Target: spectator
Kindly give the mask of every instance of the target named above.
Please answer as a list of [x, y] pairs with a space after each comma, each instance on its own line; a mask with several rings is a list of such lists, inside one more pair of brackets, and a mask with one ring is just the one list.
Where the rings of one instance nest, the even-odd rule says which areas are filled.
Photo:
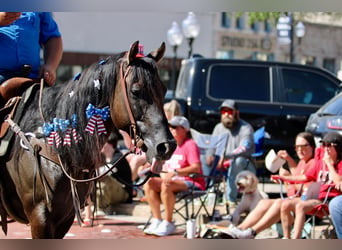
[[[294, 204], [288, 201], [283, 201], [281, 209], [281, 221], [284, 234], [284, 238], [290, 238], [291, 228], [294, 223], [294, 229], [293, 238], [296, 239], [300, 238], [304, 225], [306, 213], [312, 210], [317, 205], [321, 203], [327, 195], [329, 200], [341, 194], [342, 168], [342, 135], [336, 132], [329, 132], [322, 138], [323, 154], [323, 158], [316, 161], [315, 166], [302, 175], [296, 176], [285, 176], [283, 180], [294, 181], [316, 181], [321, 183], [319, 192], [318, 199], [299, 200], [298, 202]], [[327, 193], [330, 185], [334, 185], [328, 194]], [[294, 219], [292, 214], [294, 214]]]
[[114, 169], [107, 175], [100, 179], [99, 184], [101, 191], [98, 190], [97, 197], [99, 198], [97, 203], [99, 208], [104, 210], [108, 214], [110, 214], [114, 205], [121, 203], [128, 203], [132, 202], [132, 191], [133, 187], [132, 182], [132, 176], [130, 167], [126, 159], [122, 158], [118, 163], [117, 161], [122, 157], [122, 153], [117, 149], [117, 142], [118, 138], [115, 133], [111, 133], [106, 142], [100, 152], [105, 156], [106, 166], [99, 167], [99, 174], [105, 173], [109, 168], [115, 164]]
[[[251, 155], [255, 149], [253, 135], [254, 132], [252, 126], [248, 123], [240, 118], [238, 106], [234, 100], [227, 99], [220, 105], [221, 118], [221, 122], [215, 126], [212, 135], [218, 135], [224, 133], [228, 133], [228, 140], [225, 152], [224, 159], [219, 160], [223, 163], [224, 167], [228, 168], [227, 173], [227, 183], [226, 198], [227, 204], [231, 207], [235, 207], [236, 205], [238, 191], [235, 183], [235, 179], [238, 173], [244, 170], [248, 170], [256, 174], [256, 169], [253, 162], [251, 160]], [[206, 163], [209, 167], [212, 165], [214, 158], [214, 150], [207, 150], [207, 158]], [[218, 166], [222, 166], [220, 162]]]
[[[51, 86], [55, 83], [56, 77], [56, 70], [62, 58], [63, 49], [61, 36], [56, 23], [53, 19], [51, 13], [45, 12], [0, 12], [0, 73], [0, 84], [11, 77], [20, 77], [39, 78], [43, 77], [47, 84]], [[40, 56], [40, 52], [41, 46], [44, 50], [44, 63], [41, 67]], [[24, 65], [29, 65], [30, 69], [27, 73]]]
[[[342, 239], [342, 195], [339, 195], [331, 200], [329, 204], [329, 209], [331, 217], [332, 220], [335, 228], [336, 234], [338, 239]], [[339, 186], [335, 186], [341, 191], [342, 191], [342, 181], [341, 183], [340, 181]]]
[[[174, 116], [169, 122], [169, 126], [172, 134], [177, 142], [177, 147], [171, 158], [167, 161], [165, 163], [163, 167], [164, 172], [160, 174], [160, 177], [151, 177], [147, 183], [144, 186], [145, 195], [152, 212], [151, 224], [144, 230], [144, 233], [149, 234], [153, 234], [159, 236], [165, 236], [171, 234], [175, 231], [175, 226], [172, 220], [173, 211], [176, 198], [176, 193], [187, 190], [193, 187], [194, 189], [205, 190], [205, 181], [203, 177], [194, 178], [194, 180], [189, 177], [189, 174], [194, 173], [198, 173], [202, 174], [199, 149], [193, 140], [188, 137], [190, 128], [188, 120], [182, 116]], [[164, 205], [165, 211], [165, 217], [162, 221], [160, 206], [162, 201]]]
[[[236, 227], [234, 226], [230, 227], [228, 231], [233, 237], [241, 239], [250, 239], [255, 237], [259, 233], [280, 220], [280, 214], [281, 204], [285, 201], [279, 198], [277, 199], [266, 199], [260, 200], [256, 207], [248, 215], [243, 222]], [[297, 165], [294, 159], [288, 154], [286, 150], [282, 150], [278, 151], [277, 155], [287, 161], [289, 167], [289, 171], [282, 167], [279, 171], [279, 176], [283, 177], [288, 176], [295, 176], [304, 174], [310, 168], [314, 167], [315, 161], [314, 159], [315, 145], [314, 137], [309, 132], [302, 132], [297, 135], [295, 142], [295, 148], [299, 161]], [[289, 186], [287, 193], [287, 197], [285, 200], [294, 204], [297, 203], [301, 193], [302, 185], [294, 184]]]

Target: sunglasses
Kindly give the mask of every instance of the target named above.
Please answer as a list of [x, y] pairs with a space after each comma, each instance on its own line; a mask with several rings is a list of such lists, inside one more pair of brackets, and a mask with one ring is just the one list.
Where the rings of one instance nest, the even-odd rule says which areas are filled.
[[177, 126], [169, 125], [169, 128], [176, 129], [182, 126]]
[[338, 145], [335, 143], [322, 142], [322, 146], [325, 147], [333, 147]]
[[234, 110], [228, 109], [230, 110], [221, 110], [221, 115], [233, 115], [234, 114]]
[[309, 147], [309, 144], [304, 144], [302, 145], [296, 145], [294, 146], [295, 150], [301, 149], [305, 149], [308, 145]]

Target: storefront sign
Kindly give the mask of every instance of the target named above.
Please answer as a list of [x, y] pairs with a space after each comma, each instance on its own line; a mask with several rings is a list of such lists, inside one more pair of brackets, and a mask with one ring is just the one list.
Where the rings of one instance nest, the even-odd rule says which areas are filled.
[[224, 33], [218, 33], [218, 49], [225, 50], [232, 50], [236, 49], [254, 51], [270, 52], [274, 51], [274, 38], [272, 39], [271, 37], [252, 34], [247, 34], [230, 32], [226, 32]]

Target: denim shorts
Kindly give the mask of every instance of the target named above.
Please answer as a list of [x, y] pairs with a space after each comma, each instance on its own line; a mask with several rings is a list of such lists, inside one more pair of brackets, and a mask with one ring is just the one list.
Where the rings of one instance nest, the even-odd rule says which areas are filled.
[[184, 182], [187, 186], [189, 190], [193, 188], [193, 190], [200, 190], [200, 188], [194, 184], [196, 183], [192, 182], [194, 181], [184, 180]]

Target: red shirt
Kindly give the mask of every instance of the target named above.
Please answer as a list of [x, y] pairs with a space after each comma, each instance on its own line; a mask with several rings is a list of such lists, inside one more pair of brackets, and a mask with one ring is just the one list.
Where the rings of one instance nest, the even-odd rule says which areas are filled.
[[[313, 158], [306, 162], [304, 160], [300, 160], [292, 175], [296, 176], [305, 174], [309, 169], [314, 168], [315, 164], [315, 160]], [[287, 197], [289, 197], [294, 196], [297, 192], [298, 188], [302, 185], [301, 184], [294, 184], [290, 185], [287, 191]], [[296, 186], [296, 185], [297, 185], [297, 189]]]
[[[319, 193], [318, 199], [323, 200], [326, 196], [329, 186], [334, 183], [333, 182], [330, 178], [328, 168], [323, 161], [324, 160], [318, 160], [320, 161], [316, 161], [315, 167], [310, 169], [305, 175], [309, 181], [316, 181], [321, 182], [321, 185]], [[339, 195], [342, 194], [341, 191], [338, 190], [333, 187], [332, 187], [329, 194], [329, 197], [334, 197]], [[341, 176], [342, 176], [342, 161], [340, 161], [335, 168], [336, 172]]]
[[[200, 158], [200, 151], [198, 147], [195, 142], [191, 139], [187, 138], [182, 144], [178, 146], [169, 160], [165, 162], [164, 168], [165, 167], [167, 171], [172, 171], [175, 169], [187, 167], [194, 163], [199, 163], [200, 165], [200, 174], [202, 174], [202, 170]], [[199, 177], [194, 179], [194, 184], [203, 191], [205, 188], [205, 181], [203, 177]], [[193, 181], [193, 179], [188, 176], [175, 176], [174, 179]]]

